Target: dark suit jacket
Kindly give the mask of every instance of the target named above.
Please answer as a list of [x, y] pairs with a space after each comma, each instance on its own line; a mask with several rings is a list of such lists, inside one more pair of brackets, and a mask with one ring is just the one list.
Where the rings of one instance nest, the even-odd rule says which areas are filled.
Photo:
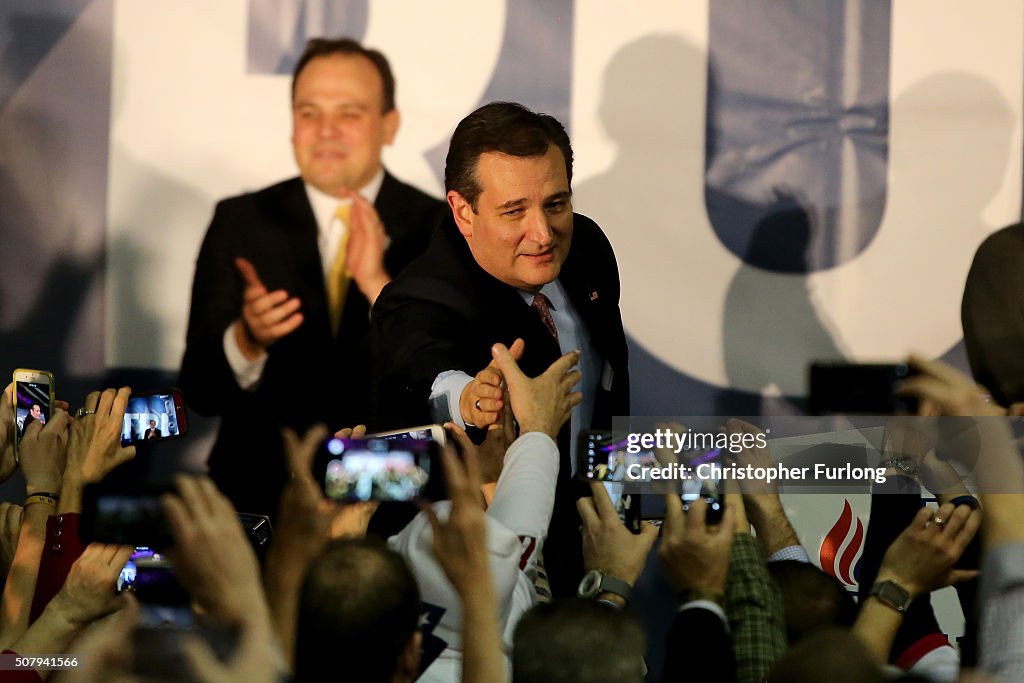
[[662, 683], [676, 683], [684, 681], [713, 681], [717, 683], [729, 683], [737, 680], [736, 662], [731, 637], [722, 619], [716, 613], [704, 608], [692, 608], [677, 613], [665, 644], [666, 655], [661, 679]]
[[[369, 410], [369, 353], [366, 343], [369, 303], [354, 284], [349, 287], [337, 338], [330, 333], [323, 270], [317, 242], [317, 225], [301, 179], [294, 178], [255, 192], [219, 202], [197, 259], [186, 348], [181, 371], [181, 389], [190, 408], [202, 414], [222, 416], [220, 430], [209, 460], [211, 477], [241, 511], [274, 515], [285, 476], [280, 430], [284, 425], [300, 431], [321, 420], [334, 429], [367, 421]], [[304, 320], [300, 328], [271, 346], [259, 387], [252, 392], [240, 389], [224, 354], [222, 338], [226, 328], [241, 316], [244, 283], [233, 262], [239, 256], [249, 259], [269, 291], [284, 289], [301, 300]], [[384, 264], [393, 277], [424, 249], [434, 227], [446, 209], [444, 204], [386, 173], [374, 205], [391, 240]]]
[[[435, 233], [425, 254], [382, 291], [373, 309], [371, 331], [374, 353], [374, 425], [382, 429], [420, 424], [432, 420], [428, 402], [431, 384], [441, 371], [460, 370], [474, 376], [491, 361], [490, 347], [497, 341], [509, 345], [519, 336], [525, 340], [525, 351], [519, 365], [528, 376], [538, 376], [561, 355], [558, 344], [533, 310], [516, 290], [491, 276], [478, 266], [450, 215]], [[613, 415], [629, 415], [627, 351], [619, 307], [619, 280], [615, 258], [608, 239], [592, 220], [576, 213], [571, 249], [558, 277], [589, 333], [593, 345], [611, 368], [611, 386], [598, 389], [591, 427], [610, 428]], [[562, 455], [554, 516], [545, 551], [545, 560], [555, 594], [571, 594], [583, 572], [579, 554], [579, 523], [574, 500], [589, 491], [583, 483], [570, 481], [568, 423], [558, 437]], [[566, 553], [565, 563], [554, 560], [563, 549]], [[561, 571], [554, 565], [562, 564], [569, 569]]]
[[1024, 224], [1017, 224], [998, 231], [989, 236], [977, 250], [966, 282], [961, 311], [965, 345], [974, 379], [989, 389], [997, 402], [1004, 406], [1024, 400]]

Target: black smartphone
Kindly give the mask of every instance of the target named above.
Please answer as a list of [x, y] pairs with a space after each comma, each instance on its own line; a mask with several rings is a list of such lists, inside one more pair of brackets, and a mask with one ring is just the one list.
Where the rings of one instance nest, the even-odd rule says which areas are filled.
[[[721, 449], [705, 449], [705, 450], [682, 453], [679, 460], [686, 462], [693, 478], [673, 482], [674, 490], [678, 492], [684, 512], [688, 512], [693, 503], [701, 498], [706, 502], [705, 524], [710, 525], [720, 524], [724, 510], [724, 495], [721, 488], [721, 481], [717, 476], [722, 470], [717, 467], [699, 467], [703, 465], [712, 465], [721, 464]], [[646, 495], [642, 497], [640, 508], [640, 519], [661, 525], [666, 512], [664, 495]], [[697, 476], [698, 470], [703, 476]]]
[[809, 376], [809, 408], [812, 413], [821, 415], [832, 414], [853, 414], [882, 415], [902, 413], [917, 413], [917, 400], [912, 397], [904, 397], [897, 394], [900, 383], [916, 374], [915, 370], [905, 363], [885, 364], [867, 364], [834, 362], [822, 363], [811, 364]]
[[180, 438], [187, 433], [188, 425], [186, 409], [181, 392], [175, 388], [131, 394], [125, 414], [121, 438], [122, 446], [141, 441], [153, 441]]
[[252, 546], [258, 557], [263, 559], [272, 539], [272, 529], [270, 518], [265, 515], [246, 513], [237, 513], [238, 518]]
[[15, 369], [13, 376], [15, 385], [14, 418], [16, 427], [15, 432], [15, 450], [20, 446], [20, 441], [26, 427], [34, 421], [45, 424], [53, 413], [55, 396], [53, 374], [47, 371], [26, 369]]
[[422, 496], [428, 485], [436, 461], [437, 443], [431, 439], [386, 439], [382, 438], [354, 439], [329, 438], [315, 460], [314, 475], [320, 483], [328, 499], [346, 502], [372, 501], [407, 502]]
[[598, 481], [602, 482], [621, 521], [631, 532], [638, 533], [640, 529], [640, 497], [624, 491], [625, 484], [630, 466], [654, 461], [654, 455], [649, 450], [631, 454], [627, 449], [628, 444], [626, 435], [605, 431], [586, 431], [579, 435], [577, 455], [577, 478], [589, 481]]
[[106, 484], [87, 485], [83, 492], [83, 502], [80, 524], [81, 537], [86, 543], [97, 542], [151, 548], [159, 550], [172, 546], [173, 542], [164, 512], [161, 496], [175, 490], [171, 484], [155, 484], [126, 483], [113, 486]]

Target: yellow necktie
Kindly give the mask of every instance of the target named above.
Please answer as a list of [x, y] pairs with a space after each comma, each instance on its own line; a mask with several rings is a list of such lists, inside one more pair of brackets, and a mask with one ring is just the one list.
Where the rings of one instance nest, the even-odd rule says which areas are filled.
[[351, 202], [345, 202], [339, 205], [334, 216], [342, 222], [344, 229], [330, 272], [327, 285], [328, 308], [332, 333], [337, 335], [347, 293], [352, 276], [347, 267], [347, 245], [350, 232], [349, 225]]

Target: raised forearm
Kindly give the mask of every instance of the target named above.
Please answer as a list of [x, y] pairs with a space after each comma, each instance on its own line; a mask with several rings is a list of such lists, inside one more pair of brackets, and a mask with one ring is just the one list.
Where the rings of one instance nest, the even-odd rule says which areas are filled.
[[498, 603], [492, 583], [488, 577], [486, 581], [479, 581], [468, 589], [460, 592], [463, 604], [463, 654], [462, 679], [463, 683], [500, 683], [506, 681], [505, 666], [505, 658], [502, 646], [501, 634], [498, 627]]
[[36, 503], [25, 508], [17, 548], [5, 586], [0, 604], [0, 646], [5, 648], [22, 636], [28, 628], [30, 609], [37, 579], [39, 566], [44, 546], [47, 520], [54, 510], [53, 506], [43, 503]]
[[787, 516], [777, 496], [765, 494], [744, 496], [749, 517], [757, 533], [757, 540], [763, 555], [768, 558], [774, 553], [783, 548], [800, 545], [800, 541]]

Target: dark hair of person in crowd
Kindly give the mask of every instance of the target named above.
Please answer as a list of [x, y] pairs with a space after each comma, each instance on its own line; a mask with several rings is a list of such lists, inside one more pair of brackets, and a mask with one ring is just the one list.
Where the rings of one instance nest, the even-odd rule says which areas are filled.
[[380, 76], [383, 88], [382, 103], [382, 113], [387, 113], [395, 108], [395, 80], [389, 63], [384, 54], [377, 50], [364, 47], [357, 41], [350, 38], [314, 38], [309, 40], [303, 53], [297, 62], [293, 71], [292, 86], [291, 91], [294, 99], [295, 85], [301, 72], [310, 61], [316, 58], [338, 55], [345, 56], [361, 56], [367, 59], [374, 65]]
[[773, 669], [767, 683], [819, 683], [824, 680], [833, 683], [882, 683], [888, 679], [874, 662], [866, 646], [848, 631], [837, 628], [828, 628], [809, 635], [791, 647]]
[[525, 614], [516, 627], [513, 642], [513, 683], [642, 683], [644, 676], [642, 660], [645, 650], [645, 637], [642, 629], [628, 614], [595, 601], [572, 598], [565, 600], [539, 604]]
[[571, 185], [572, 175], [573, 153], [568, 135], [560, 122], [552, 116], [534, 112], [519, 104], [507, 102], [493, 102], [479, 108], [461, 121], [452, 135], [446, 160], [445, 173], [445, 190], [456, 190], [476, 211], [478, 198], [482, 190], [476, 178], [476, 167], [479, 157], [486, 153], [498, 153], [516, 157], [540, 157], [546, 154], [550, 146], [554, 145], [561, 150], [565, 162], [567, 178]]
[[297, 681], [322, 681], [326, 670], [333, 670], [339, 679], [372, 683], [391, 681], [397, 671], [404, 668], [410, 675], [407, 680], [415, 679], [419, 661], [419, 630], [420, 595], [414, 577], [403, 558], [377, 539], [339, 539], [330, 543], [311, 566], [302, 586], [296, 636], [295, 671]]
[[839, 581], [810, 563], [794, 561], [767, 562], [769, 572], [781, 591], [784, 608], [788, 641], [792, 644], [821, 629], [832, 626], [847, 628], [852, 626], [857, 614], [857, 606], [852, 596]]

